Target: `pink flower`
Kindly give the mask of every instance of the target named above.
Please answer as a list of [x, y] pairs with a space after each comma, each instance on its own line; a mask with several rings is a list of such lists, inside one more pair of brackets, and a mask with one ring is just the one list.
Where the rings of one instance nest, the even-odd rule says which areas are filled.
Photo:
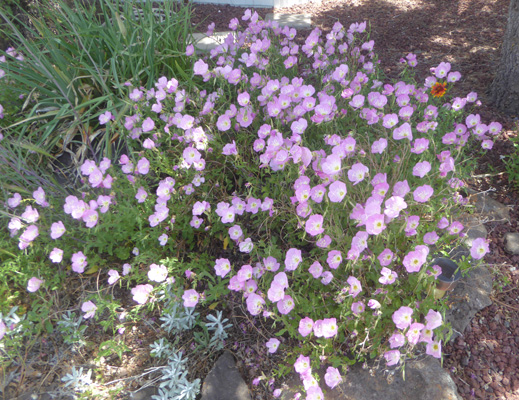
[[413, 168], [413, 170], [412, 174], [421, 178], [423, 178], [431, 169], [431, 164], [427, 161], [417, 163]]
[[433, 195], [434, 191], [432, 187], [428, 185], [424, 185], [422, 186], [418, 186], [413, 193], [413, 197], [416, 202], [420, 203], [424, 203], [428, 201], [432, 195]]
[[186, 46], [186, 50], [185, 55], [189, 57], [190, 56], [194, 54], [194, 45], [192, 44], [188, 44], [190, 45]]
[[251, 239], [249, 238], [247, 238], [239, 244], [239, 248], [240, 252], [246, 253], [250, 253], [252, 250], [254, 246], [254, 245]]
[[301, 354], [297, 359], [295, 363], [294, 362], [295, 371], [299, 373], [299, 374], [303, 374], [308, 371], [310, 370], [310, 358], [305, 356]]
[[218, 118], [216, 126], [221, 131], [226, 131], [230, 129], [231, 127], [231, 121], [228, 115], [224, 114]]
[[332, 389], [338, 385], [342, 382], [342, 379], [340, 373], [338, 369], [330, 366], [327, 369], [325, 376], [324, 377], [326, 385]]
[[335, 203], [341, 202], [347, 193], [347, 189], [345, 184], [341, 181], [334, 181], [328, 188], [328, 197], [331, 202], [337, 202]]
[[379, 278], [379, 282], [384, 285], [393, 284], [398, 277], [397, 273], [385, 267], [383, 267], [381, 271], [381, 275], [383, 275]]
[[423, 239], [425, 244], [432, 245], [434, 245], [439, 239], [439, 238], [438, 234], [434, 231], [433, 231], [425, 234]]
[[33, 197], [38, 205], [45, 207], [49, 206], [49, 203], [47, 202], [45, 197], [46, 197], [44, 190], [40, 187], [39, 186], [37, 190], [33, 192]]
[[285, 295], [285, 287], [280, 284], [275, 282], [276, 281], [272, 281], [269, 289], [267, 293], [267, 295], [268, 299], [272, 302], [277, 302], [283, 299]]
[[60, 221], [53, 223], [51, 226], [51, 230], [50, 237], [55, 240], [62, 236], [65, 232], [66, 230], [64, 225], [62, 221]]
[[91, 228], [92, 228], [97, 224], [99, 216], [96, 210], [88, 209], [82, 215], [82, 219], [85, 223], [86, 227]]
[[351, 308], [352, 311], [355, 316], [357, 316], [363, 312], [365, 311], [365, 304], [361, 301], [356, 302], [352, 303]]
[[410, 325], [409, 329], [406, 334], [408, 341], [411, 345], [416, 345], [418, 342], [421, 336], [421, 331], [423, 330], [424, 326], [423, 324], [419, 323], [414, 323]]
[[7, 332], [7, 327], [3, 321], [1, 319], [0, 321], [0, 340], [4, 337], [6, 332]]
[[438, 223], [437, 226], [439, 229], [444, 229], [448, 227], [449, 225], [449, 221], [446, 217], [442, 217]]
[[377, 235], [384, 231], [386, 227], [384, 220], [384, 214], [374, 214], [370, 216], [369, 216], [366, 221], [366, 232], [371, 235]]
[[263, 259], [263, 263], [266, 270], [269, 271], [274, 272], [278, 270], [280, 266], [280, 263], [277, 262], [277, 259], [271, 256], [268, 257]]
[[393, 313], [392, 318], [393, 322], [395, 323], [396, 327], [403, 330], [404, 329], [411, 325], [412, 319], [413, 310], [409, 307], [405, 306], [401, 306], [400, 308]]
[[208, 71], [208, 64], [207, 64], [202, 60], [200, 59], [196, 61], [194, 65], [194, 74], [197, 75], [205, 75]]
[[397, 331], [388, 339], [390, 346], [391, 349], [400, 347], [404, 345], [406, 340], [405, 336], [401, 333], [402, 332]]
[[223, 278], [230, 272], [231, 268], [230, 262], [228, 259], [220, 258], [215, 261], [215, 267], [214, 265], [216, 275], [221, 276], [219, 277]]
[[398, 364], [400, 360], [401, 356], [401, 354], [399, 350], [391, 350], [384, 353], [384, 358], [386, 359], [387, 365], [388, 366], [390, 366]]
[[262, 310], [265, 303], [265, 301], [262, 297], [255, 293], [252, 293], [247, 297], [246, 301], [247, 309], [251, 315], [258, 315]]
[[143, 285], [138, 285], [131, 290], [131, 292], [133, 296], [133, 300], [142, 305], [146, 303], [150, 294], [153, 289], [153, 286], [149, 284], [141, 284]]
[[394, 254], [391, 250], [386, 248], [386, 249], [381, 252], [378, 257], [377, 257], [381, 266], [386, 267], [391, 263], [394, 256]]
[[110, 111], [106, 111], [106, 112], [100, 115], [99, 118], [99, 122], [101, 125], [105, 125], [106, 124], [114, 118], [111, 112]]
[[323, 268], [321, 264], [317, 261], [316, 261], [309, 267], [309, 271], [312, 276], [316, 279], [320, 277], [323, 271]]
[[250, 265], [243, 265], [240, 269], [237, 274], [237, 279], [241, 282], [245, 282], [252, 278], [253, 272], [252, 266]]
[[150, 163], [148, 159], [144, 157], [140, 159], [139, 160], [136, 167], [136, 172], [142, 175], [144, 175], [148, 173], [149, 171]]
[[429, 329], [433, 330], [442, 325], [442, 316], [440, 313], [430, 309], [427, 314], [425, 318], [426, 322], [426, 328]]
[[115, 270], [112, 269], [108, 271], [109, 278], [108, 279], [108, 284], [112, 285], [116, 283], [120, 278], [120, 277], [119, 273]]
[[54, 263], [58, 263], [62, 261], [63, 255], [63, 250], [62, 250], [58, 248], [54, 248], [49, 255], [50, 260]]
[[148, 278], [152, 281], [158, 282], [162, 282], [167, 278], [168, 272], [168, 271], [165, 265], [163, 265], [151, 264], [149, 268], [148, 274]]
[[308, 336], [311, 332], [312, 333], [314, 322], [311, 318], [307, 317], [304, 318], [300, 320], [298, 331], [304, 337]]
[[286, 270], [291, 271], [297, 269], [302, 260], [302, 254], [300, 250], [294, 248], [290, 248], [287, 252], [285, 260], [285, 264]]
[[489, 245], [487, 241], [483, 238], [478, 238], [474, 240], [473, 239], [472, 245], [470, 251], [471, 256], [475, 259], [480, 259], [484, 257], [489, 251]]
[[327, 285], [332, 281], [333, 277], [333, 275], [331, 271], [324, 271], [321, 276], [321, 282], [323, 285]]
[[132, 268], [130, 264], [126, 263], [122, 265], [123, 270], [122, 275], [124, 276], [128, 275], [131, 270], [131, 268]]
[[153, 120], [149, 117], [143, 121], [142, 127], [142, 131], [144, 132], [148, 132], [151, 131], [155, 128], [155, 124]]
[[322, 336], [325, 338], [331, 338], [336, 336], [338, 331], [337, 322], [336, 323], [336, 318], [330, 318], [326, 319], [323, 319], [321, 329], [322, 327]]
[[27, 286], [27, 290], [30, 292], [34, 292], [38, 291], [40, 287], [43, 282], [43, 280], [41, 280], [35, 277], [33, 277], [29, 279]]
[[97, 309], [96, 305], [91, 301], [87, 301], [82, 304], [81, 310], [86, 313], [83, 317], [84, 319], [88, 319], [94, 316]]
[[464, 227], [460, 222], [456, 221], [455, 221], [451, 223], [452, 224], [448, 227], [447, 231], [448, 229], [449, 234], [453, 235], [457, 235], [462, 231]]
[[371, 152], [374, 154], [382, 154], [387, 147], [388, 144], [387, 139], [383, 138], [381, 138], [372, 143]]
[[409, 252], [403, 259], [403, 263], [408, 273], [416, 272], [420, 271], [421, 266], [425, 263], [426, 259], [426, 254], [418, 250], [414, 250]]
[[361, 163], [354, 163], [348, 172], [348, 179], [355, 185], [361, 182], [364, 178], [367, 173], [369, 173], [369, 168], [365, 166]]
[[72, 270], [75, 272], [79, 273], [83, 273], [86, 266], [88, 264], [86, 256], [80, 251], [81, 252], [78, 252], [73, 254], [71, 259], [72, 263]]
[[15, 193], [11, 198], [8, 198], [7, 203], [10, 208], [16, 208], [21, 202], [22, 198], [20, 194], [19, 193]]
[[194, 289], [190, 289], [185, 291], [182, 297], [184, 301], [184, 307], [195, 307], [198, 303], [200, 296]]
[[409, 123], [406, 122], [399, 127], [394, 129], [393, 132], [393, 139], [398, 140], [404, 139], [408, 139], [410, 142], [413, 138], [413, 136], [411, 127]]
[[282, 300], [278, 301], [276, 304], [279, 312], [284, 315], [289, 314], [295, 306], [295, 304], [291, 296], [287, 295], [285, 295]]
[[39, 214], [37, 210], [28, 205], [25, 210], [23, 214], [22, 212], [21, 219], [28, 223], [32, 223], [37, 222], [39, 218]]
[[308, 234], [312, 236], [315, 236], [324, 232], [323, 223], [323, 216], [318, 214], [314, 214], [306, 221], [305, 225], [305, 229]]
[[342, 255], [340, 251], [336, 250], [331, 250], [333, 251], [328, 252], [327, 261], [329, 267], [333, 269], [337, 269], [342, 261]]
[[428, 343], [426, 347], [426, 354], [430, 355], [436, 358], [441, 358], [441, 341], [435, 341]]
[[275, 338], [271, 338], [270, 340], [266, 342], [266, 346], [268, 350], [269, 353], [275, 353], [277, 350], [279, 346], [280, 342], [279, 340]]
[[237, 155], [238, 153], [237, 154], [236, 144], [234, 140], [233, 139], [232, 143], [227, 144], [223, 147], [222, 152], [223, 155]]
[[349, 293], [354, 299], [362, 290], [361, 282], [356, 278], [352, 276], [348, 276], [347, 282], [350, 286], [349, 291]]

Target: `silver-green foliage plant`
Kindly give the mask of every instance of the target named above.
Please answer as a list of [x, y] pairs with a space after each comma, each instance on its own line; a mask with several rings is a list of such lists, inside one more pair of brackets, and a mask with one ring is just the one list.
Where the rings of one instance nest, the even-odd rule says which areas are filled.
[[222, 311], [216, 311], [216, 317], [210, 314], [207, 318], [210, 322], [206, 323], [208, 330], [213, 332], [210, 342], [210, 346], [215, 346], [217, 351], [223, 348], [223, 344], [225, 339], [227, 339], [228, 335], [225, 330], [233, 326], [230, 324], [225, 325], [229, 320], [226, 318], [222, 320]]
[[76, 392], [83, 393], [89, 389], [93, 382], [91, 378], [92, 370], [88, 370], [87, 372], [83, 373], [83, 366], [77, 369], [73, 366], [71, 372], [67, 374], [61, 379], [64, 383], [65, 387], [69, 387]]
[[79, 315], [76, 319], [76, 313], [68, 311], [63, 316], [61, 320], [57, 324], [57, 329], [61, 334], [65, 343], [73, 345], [77, 348], [80, 348], [86, 344], [84, 334], [86, 329], [86, 325], [80, 326], [83, 318]]

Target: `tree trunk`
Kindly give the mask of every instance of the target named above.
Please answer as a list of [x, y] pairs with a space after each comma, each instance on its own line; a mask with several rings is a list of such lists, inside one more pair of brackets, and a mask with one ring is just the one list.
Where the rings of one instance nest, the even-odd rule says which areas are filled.
[[493, 82], [490, 87], [490, 99], [498, 109], [507, 114], [514, 115], [519, 115], [519, 0], [511, 0], [509, 8], [509, 15], [502, 50], [501, 59]]

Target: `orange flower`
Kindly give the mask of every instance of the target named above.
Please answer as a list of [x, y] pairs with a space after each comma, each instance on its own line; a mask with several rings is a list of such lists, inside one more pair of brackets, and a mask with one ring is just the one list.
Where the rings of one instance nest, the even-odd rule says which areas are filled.
[[446, 93], [447, 89], [446, 90], [447, 83], [443, 83], [437, 82], [432, 86], [431, 91], [431, 93], [433, 97], [441, 97]]

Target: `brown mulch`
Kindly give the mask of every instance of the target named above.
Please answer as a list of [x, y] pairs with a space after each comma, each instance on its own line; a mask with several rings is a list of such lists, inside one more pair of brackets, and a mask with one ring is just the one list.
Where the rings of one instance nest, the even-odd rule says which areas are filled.
[[[263, 19], [270, 12], [312, 15], [312, 25], [328, 31], [337, 20], [347, 27], [354, 22], [368, 21], [382, 68], [389, 78], [398, 78], [400, 58], [411, 52], [418, 55], [417, 79], [420, 83], [428, 74], [428, 70], [443, 61], [451, 62], [453, 70], [461, 71], [463, 78], [457, 85], [460, 97], [475, 90], [483, 104], [477, 111], [485, 122], [498, 121], [504, 125], [504, 131], [492, 151], [488, 152], [475, 173], [477, 177], [471, 184], [474, 189], [481, 191], [492, 190], [492, 196], [511, 208], [511, 223], [487, 223], [491, 252], [485, 260], [494, 274], [493, 304], [477, 314], [463, 335], [444, 347], [444, 368], [448, 369], [463, 399], [519, 399], [519, 257], [508, 254], [504, 249], [504, 234], [517, 231], [519, 192], [509, 184], [501, 155], [510, 155], [513, 149], [509, 138], [517, 135], [516, 118], [502, 114], [489, 103], [487, 92], [498, 64], [508, 15], [509, 0], [330, 0], [325, 0], [320, 4], [308, 4], [274, 10], [270, 8], [255, 9]], [[208, 24], [215, 21], [217, 31], [226, 31], [231, 18], [241, 18], [245, 9], [237, 7], [216, 5], [195, 5], [192, 22]], [[308, 32], [302, 31], [297, 34], [305, 37]]]

